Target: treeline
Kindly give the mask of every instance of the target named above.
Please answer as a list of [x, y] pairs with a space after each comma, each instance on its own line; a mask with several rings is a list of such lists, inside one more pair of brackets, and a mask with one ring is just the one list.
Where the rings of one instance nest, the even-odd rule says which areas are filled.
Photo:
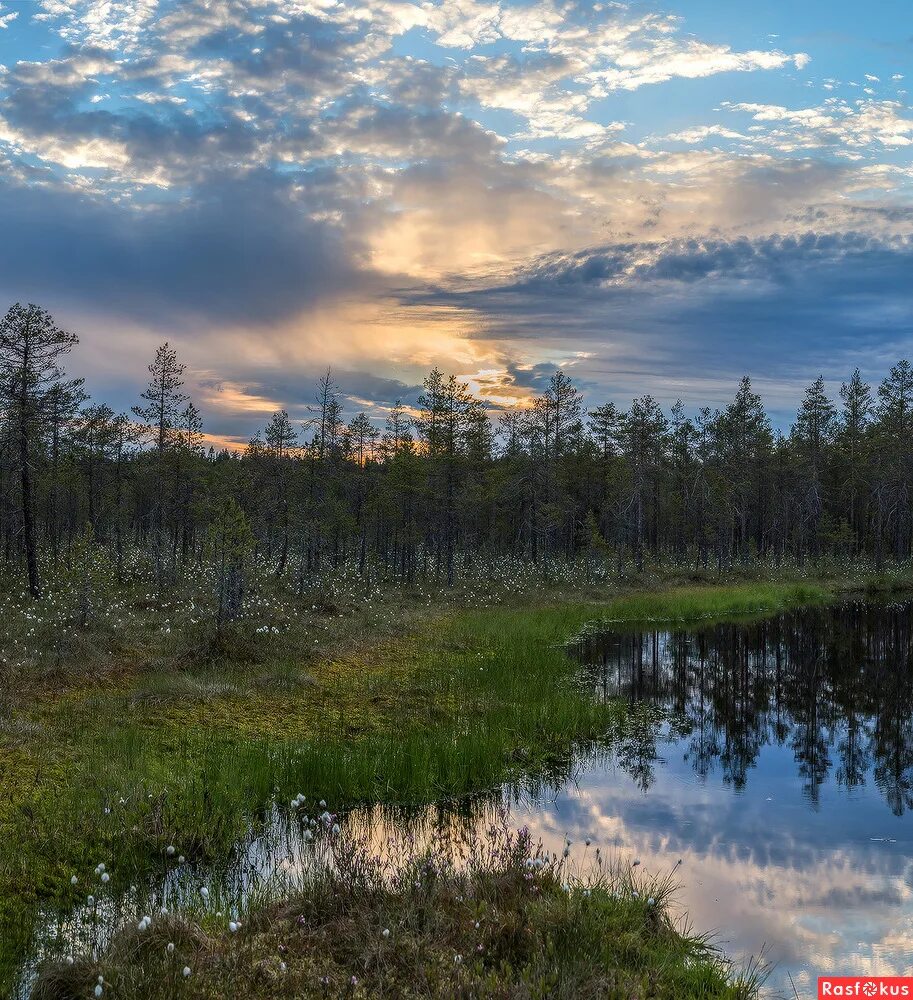
[[746, 376], [728, 405], [688, 416], [680, 401], [667, 414], [649, 394], [634, 400], [625, 412], [609, 402], [587, 410], [571, 378], [558, 369], [532, 404], [493, 416], [455, 377], [432, 371], [414, 408], [397, 403], [379, 427], [363, 413], [344, 421], [339, 391], [329, 373], [320, 381], [309, 419], [297, 424], [281, 409], [241, 453], [206, 446], [199, 412], [183, 390], [183, 366], [167, 343], [159, 349], [148, 371], [148, 385], [130, 414], [88, 400], [82, 381], [67, 377], [62, 361], [77, 341], [38, 306], [16, 304], [0, 323], [0, 532], [6, 566], [20, 567], [34, 597], [41, 596], [44, 568], [66, 558], [75, 539], [89, 537], [109, 552], [119, 575], [127, 549], [147, 552], [162, 586], [204, 559], [218, 566], [220, 612], [230, 616], [243, 594], [244, 563], [253, 560], [302, 589], [315, 573], [344, 564], [408, 582], [431, 577], [450, 583], [473, 560], [509, 555], [537, 563], [564, 560], [643, 568], [647, 561], [724, 568], [736, 562], [814, 559], [825, 554], [869, 558], [877, 564], [911, 557], [911, 496], [913, 476], [913, 370], [902, 360], [874, 391], [856, 371], [831, 400], [820, 377], [807, 388], [790, 433], [777, 432]]

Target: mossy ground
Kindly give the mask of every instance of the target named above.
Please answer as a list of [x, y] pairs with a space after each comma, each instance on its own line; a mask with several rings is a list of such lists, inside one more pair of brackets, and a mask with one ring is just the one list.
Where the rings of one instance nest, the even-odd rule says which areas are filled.
[[157, 864], [167, 843], [180, 842], [187, 855], [223, 855], [268, 801], [303, 791], [342, 805], [376, 801], [418, 804], [494, 786], [500, 782], [565, 766], [572, 751], [597, 744], [611, 729], [620, 708], [593, 702], [566, 680], [572, 667], [562, 644], [592, 619], [657, 621], [772, 612], [784, 607], [831, 598], [840, 585], [804, 582], [775, 584], [754, 582], [728, 586], [691, 585], [623, 595], [589, 594], [571, 599], [547, 596], [506, 607], [417, 611], [405, 605], [382, 631], [350, 615], [333, 619], [316, 655], [281, 640], [258, 639], [255, 656], [201, 657], [172, 651], [158, 659], [98, 671], [75, 682], [65, 675], [57, 695], [45, 684], [7, 708], [0, 731], [0, 979], [8, 981], [27, 946], [37, 908], [43, 901], [65, 906], [77, 896], [69, 877], [106, 859], [117, 883], [126, 883]]

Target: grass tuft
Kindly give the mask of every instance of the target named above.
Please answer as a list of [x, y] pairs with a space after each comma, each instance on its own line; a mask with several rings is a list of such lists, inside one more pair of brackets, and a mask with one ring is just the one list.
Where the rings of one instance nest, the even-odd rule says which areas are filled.
[[742, 976], [703, 938], [682, 933], [669, 917], [668, 904], [675, 887], [671, 875], [652, 880], [597, 856], [588, 866], [586, 878], [575, 878], [565, 857], [545, 854], [525, 830], [515, 831], [501, 823], [480, 834], [455, 839], [438, 834], [423, 843], [405, 841], [381, 855], [368, 840], [323, 831], [313, 874], [299, 893], [287, 901], [260, 901], [233, 933], [223, 920], [207, 919], [207, 927], [162, 917], [142, 932], [129, 925], [95, 960], [80, 959], [72, 965], [48, 964], [40, 971], [35, 1000], [76, 1000], [89, 995], [100, 975], [120, 1000], [172, 1000], [177, 996], [202, 1000], [220, 997], [279, 1000], [298, 998], [478, 998], [582, 1000], [753, 1000], [762, 981], [755, 966]]

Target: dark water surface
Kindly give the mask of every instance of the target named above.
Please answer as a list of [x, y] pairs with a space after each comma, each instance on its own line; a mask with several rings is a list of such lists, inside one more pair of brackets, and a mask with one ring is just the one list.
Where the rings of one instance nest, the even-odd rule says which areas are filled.
[[[569, 649], [581, 665], [579, 681], [594, 697], [628, 702], [627, 719], [598, 752], [576, 762], [556, 783], [519, 793], [513, 788], [414, 815], [379, 809], [355, 812], [342, 819], [380, 841], [428, 827], [482, 827], [506, 809], [511, 825], [525, 825], [549, 849], [560, 853], [568, 836], [574, 843], [571, 861], [582, 875], [596, 847], [625, 864], [639, 859], [647, 875], [669, 873], [679, 860], [677, 904], [695, 931], [710, 932], [731, 957], [744, 960], [762, 953], [775, 967], [768, 984], [772, 995], [814, 997], [818, 974], [913, 975], [913, 603], [887, 606], [857, 604], [796, 611], [759, 622], [710, 626], [694, 630], [596, 633]], [[238, 849], [229, 870], [180, 869], [124, 895], [65, 916], [48, 914], [38, 947], [19, 987], [25, 997], [40, 954], [64, 955], [102, 944], [113, 926], [159, 906], [200, 908], [200, 886], [210, 885], [210, 907], [228, 915], [264, 888], [292, 892], [307, 876], [311, 848], [302, 838], [304, 825], [277, 807]]]

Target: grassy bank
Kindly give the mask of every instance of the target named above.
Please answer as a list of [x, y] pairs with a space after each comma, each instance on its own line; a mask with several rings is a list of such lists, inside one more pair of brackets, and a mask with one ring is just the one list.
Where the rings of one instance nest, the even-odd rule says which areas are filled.
[[569, 1000], [683, 1000], [749, 1000], [756, 995], [757, 976], [739, 974], [701, 938], [681, 933], [665, 909], [673, 880], [637, 878], [635, 868], [607, 865], [596, 850], [583, 880], [574, 877], [564, 856], [543, 854], [526, 832], [497, 826], [463, 840], [442, 839], [379, 856], [369, 843], [334, 833], [328, 822], [319, 826], [314, 849], [320, 859], [314, 877], [291, 898], [264, 902], [231, 920], [210, 910], [191, 916], [161, 914], [127, 923], [101, 955], [45, 964], [34, 992], [34, 1000], [80, 1000], [98, 991], [125, 1000], [170, 1000], [174, 998], [272, 1000], [299, 998], [565, 998]]
[[658, 622], [766, 613], [795, 605], [828, 600], [848, 583], [750, 583], [729, 586], [690, 586], [619, 595], [527, 598], [519, 606], [440, 611], [390, 606], [367, 622], [350, 615], [336, 615], [321, 637], [319, 654], [290, 645], [288, 635], [263, 634], [236, 659], [171, 655], [141, 669], [66, 684], [63, 694], [23, 701], [8, 711], [0, 737], [0, 978], [8, 980], [27, 947], [37, 907], [44, 901], [65, 907], [83, 897], [84, 889], [69, 884], [105, 860], [115, 887], [127, 885], [162, 864], [167, 846], [176, 843], [187, 857], [223, 857], [267, 803], [302, 792], [344, 805], [374, 802], [425, 803], [533, 776], [561, 775], [574, 751], [586, 752], [611, 739], [621, 709], [591, 700], [567, 679], [572, 668], [562, 644], [591, 621]]

